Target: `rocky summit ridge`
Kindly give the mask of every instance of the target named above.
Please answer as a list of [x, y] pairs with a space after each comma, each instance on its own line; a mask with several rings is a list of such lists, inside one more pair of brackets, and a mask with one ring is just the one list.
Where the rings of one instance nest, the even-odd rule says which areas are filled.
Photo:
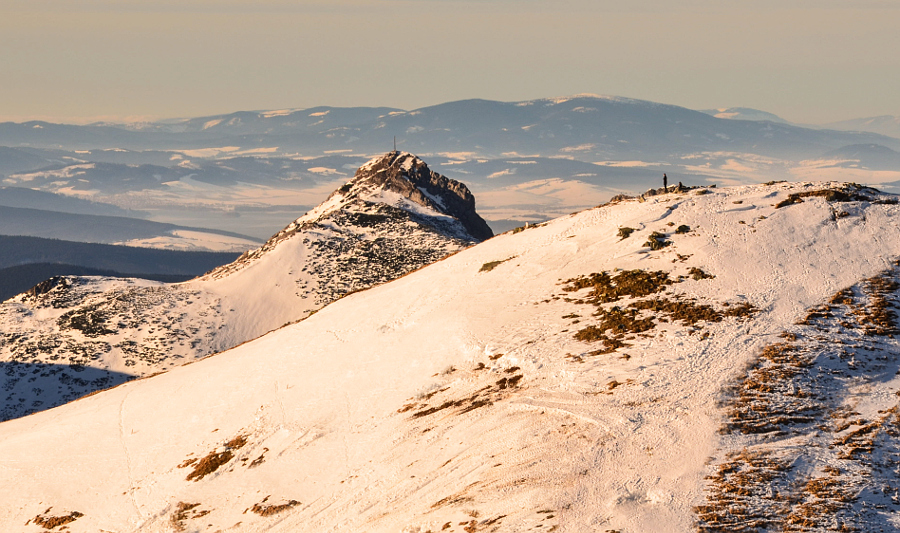
[[212, 271], [205, 277], [218, 278], [242, 268], [268, 253], [277, 245], [298, 233], [322, 224], [340, 212], [355, 213], [353, 222], [358, 226], [377, 225], [389, 220], [410, 222], [433, 228], [446, 236], [471, 243], [480, 242], [493, 236], [492, 230], [476, 211], [474, 196], [462, 182], [448, 178], [429, 169], [426, 163], [416, 156], [405, 152], [393, 151], [370, 160], [359, 168], [352, 179], [331, 194], [324, 202], [297, 219], [272, 237], [261, 247], [245, 253], [235, 262]]
[[346, 294], [387, 282], [491, 236], [490, 230], [474, 209], [474, 198], [465, 185], [430, 171], [425, 163], [413, 155], [394, 152], [369, 160], [351, 181], [333, 193], [325, 202], [288, 225], [259, 248], [199, 278], [185, 283], [167, 284], [134, 279], [86, 277], [58, 277], [0, 304], [0, 401], [0, 421], [59, 405], [88, 393], [139, 377], [161, 372], [237, 345], [272, 330], [305, 317]]
[[427, 208], [452, 217], [459, 221], [471, 239], [482, 241], [494, 236], [487, 224], [476, 212], [474, 196], [462, 182], [450, 179], [429, 169], [425, 162], [412, 154], [393, 150], [381, 158], [373, 159], [358, 170], [354, 179], [334, 194], [345, 194], [349, 199], [355, 195], [364, 198], [377, 198], [380, 191], [397, 193], [403, 198]]

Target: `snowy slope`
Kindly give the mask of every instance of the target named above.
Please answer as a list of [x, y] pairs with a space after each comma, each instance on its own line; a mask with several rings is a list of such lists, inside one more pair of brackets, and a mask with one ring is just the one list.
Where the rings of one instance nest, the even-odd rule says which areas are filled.
[[393, 152], [368, 162], [350, 181], [316, 209], [299, 218], [259, 248], [197, 280], [169, 285], [139, 280], [70, 277], [52, 280], [0, 305], [0, 366], [4, 370], [1, 421], [64, 403], [92, 391], [118, 384], [132, 377], [157, 373], [203, 356], [235, 346], [281, 326], [300, 319], [349, 292], [388, 281], [491, 236], [489, 227], [475, 212], [474, 199], [464, 185], [431, 172], [423, 162], [411, 154]]
[[0, 530], [31, 531], [64, 523], [68, 531], [311, 531], [466, 531], [690, 531], [696, 529], [738, 531], [823, 531], [832, 519], [866, 532], [897, 529], [896, 476], [873, 465], [895, 468], [898, 398], [896, 314], [900, 213], [896, 198], [837, 184], [809, 183], [682, 191], [611, 204], [489, 240], [390, 283], [340, 299], [310, 317], [216, 356], [37, 414], [0, 424], [0, 484], [11, 488], [0, 493]]

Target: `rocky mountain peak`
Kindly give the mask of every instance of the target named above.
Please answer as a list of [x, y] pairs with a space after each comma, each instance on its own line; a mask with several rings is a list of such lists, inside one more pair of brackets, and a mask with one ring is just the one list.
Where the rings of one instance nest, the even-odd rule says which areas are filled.
[[385, 201], [383, 192], [394, 193], [409, 201], [429, 209], [459, 220], [470, 236], [479, 241], [492, 237], [493, 233], [487, 224], [475, 211], [475, 197], [463, 183], [446, 177], [429, 169], [426, 163], [416, 156], [406, 152], [392, 151], [371, 160], [359, 168], [353, 179], [334, 193], [330, 199], [340, 195], [347, 199], [358, 198], [370, 201]]
[[[424, 161], [410, 153], [393, 151], [370, 160], [358, 169], [354, 178], [332, 193], [326, 200], [291, 223], [258, 248], [245, 253], [233, 263], [218, 268], [206, 274], [203, 278], [220, 278], [241, 270], [276, 248], [279, 244], [308, 229], [320, 226], [327, 219], [330, 225], [337, 219], [354, 226], [378, 225], [381, 231], [398, 237], [396, 223], [411, 219], [420, 227], [430, 229], [445, 238], [467, 246], [493, 237], [493, 232], [476, 211], [474, 197], [465, 184], [430, 170]], [[352, 220], [345, 220], [350, 212]]]

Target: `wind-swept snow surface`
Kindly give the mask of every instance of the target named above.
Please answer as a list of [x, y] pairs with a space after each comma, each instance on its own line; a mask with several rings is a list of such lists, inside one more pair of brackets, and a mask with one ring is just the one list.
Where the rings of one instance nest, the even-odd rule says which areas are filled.
[[154, 374], [217, 351], [224, 350], [299, 319], [350, 292], [388, 281], [491, 236], [490, 229], [475, 211], [474, 198], [463, 184], [431, 172], [423, 162], [411, 154], [392, 152], [371, 161], [321, 206], [296, 220], [256, 250], [191, 282], [169, 285], [145, 281], [108, 278], [55, 278], [0, 305], [0, 363], [3, 400], [0, 421], [52, 407], [136, 376]]
[[[0, 426], [0, 530], [29, 531], [64, 523], [71, 532], [252, 531], [295, 532], [668, 531], [714, 530], [719, 519], [728, 531], [824, 530], [833, 517], [858, 530], [894, 529], [896, 478], [872, 465], [896, 467], [897, 345], [891, 337], [900, 241], [900, 210], [895, 197], [840, 184], [808, 183], [683, 191], [616, 203], [497, 237], [390, 283], [343, 298], [304, 320], [218, 355]], [[836, 479], [848, 487], [836, 509], [820, 478]], [[759, 479], [774, 479], [768, 490]]]

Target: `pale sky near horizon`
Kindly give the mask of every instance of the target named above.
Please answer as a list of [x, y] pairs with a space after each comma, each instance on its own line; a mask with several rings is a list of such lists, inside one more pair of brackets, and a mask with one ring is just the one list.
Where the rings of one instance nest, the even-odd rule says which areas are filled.
[[468, 98], [514, 101], [586, 93], [625, 96], [698, 109], [739, 106], [766, 110], [795, 122], [815, 124], [876, 115], [900, 115], [900, 0], [629, 0], [0, 0], [0, 120], [46, 119], [62, 122], [153, 119], [209, 115], [247, 110], [332, 106], [386, 106], [408, 109]]

